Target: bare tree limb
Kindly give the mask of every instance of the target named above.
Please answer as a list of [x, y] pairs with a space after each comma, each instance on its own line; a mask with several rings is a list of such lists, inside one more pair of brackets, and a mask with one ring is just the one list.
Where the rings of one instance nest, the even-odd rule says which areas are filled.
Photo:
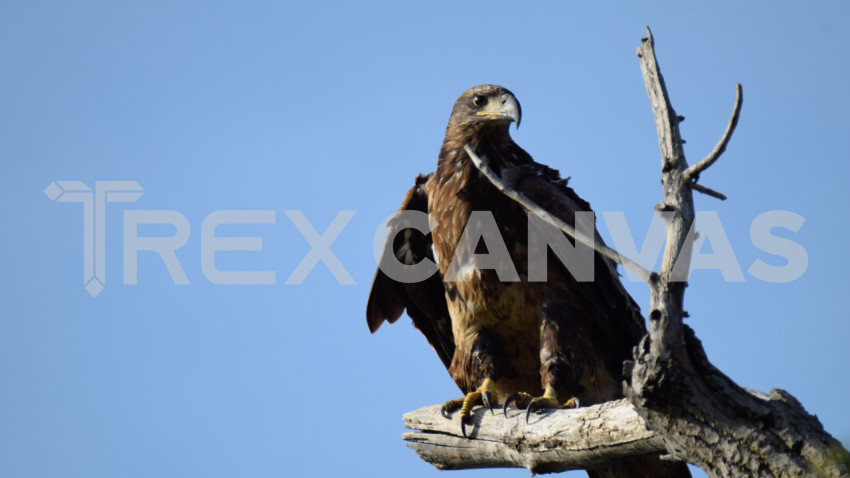
[[530, 425], [525, 423], [523, 411], [512, 411], [507, 418], [500, 413], [494, 415], [484, 408], [473, 411], [473, 428], [470, 439], [460, 435], [460, 417], [454, 416], [450, 421], [441, 415], [439, 406], [435, 405], [404, 414], [405, 427], [418, 431], [405, 433], [404, 438], [421, 457], [439, 469], [456, 469], [502, 467], [525, 467], [533, 473], [539, 473], [591, 468], [628, 457], [665, 452], [662, 440], [646, 428], [643, 421], [628, 401], [623, 399], [582, 408], [554, 410], [542, 415]]
[[743, 99], [742, 94], [742, 86], [740, 83], [736, 85], [736, 98], [734, 108], [726, 129], [722, 137], [708, 156], [696, 164], [690, 167], [685, 173], [686, 180], [697, 180], [701, 172], [711, 166], [720, 156], [724, 152], [729, 141], [737, 125], [741, 109]]
[[704, 194], [714, 197], [721, 200], [725, 200], [728, 198], [724, 194], [707, 187], [694, 182], [688, 184], [693, 189]]
[[652, 33], [647, 26], [647, 34], [638, 50], [641, 69], [655, 119], [662, 162], [662, 185], [665, 198], [665, 208], [675, 213], [674, 220], [667, 222], [667, 242], [662, 260], [661, 270], [650, 285], [651, 293], [649, 330], [651, 353], [657, 356], [669, 354], [672, 350], [680, 349], [683, 344], [682, 322], [685, 281], [688, 275], [692, 246], [687, 237], [695, 216], [691, 190], [680, 186], [686, 183], [684, 176], [687, 166], [680, 132], [678, 126], [682, 119], [673, 109], [654, 53]]
[[526, 196], [507, 185], [489, 166], [486, 162], [479, 157], [469, 145], [465, 145], [464, 148], [473, 163], [498, 190], [523, 206], [551, 225], [560, 229], [572, 238], [593, 249], [618, 264], [622, 265], [636, 273], [645, 281], [649, 282], [652, 273], [648, 270], [629, 258], [618, 253], [604, 244], [581, 233], [558, 217], [549, 213]]
[[649, 427], [663, 438], [667, 451], [672, 457], [695, 464], [713, 476], [847, 476], [850, 471], [850, 454], [824, 430], [817, 418], [807, 413], [799, 402], [786, 392], [776, 389], [766, 398], [756, 397], [736, 384], [708, 361], [701, 344], [691, 329], [683, 325], [683, 302], [692, 246], [687, 236], [694, 219], [693, 188], [697, 175], [713, 164], [726, 147], [740, 113], [741, 88], [738, 84], [735, 110], [724, 135], [709, 157], [688, 169], [678, 128], [679, 117], [674, 112], [655, 58], [652, 34], [647, 27], [647, 35], [638, 51], [642, 72], [656, 122], [662, 159], [662, 181], [665, 211], [674, 211], [674, 218], [667, 223], [667, 242], [660, 272], [651, 286], [649, 333], [635, 350], [635, 361], [628, 365], [625, 393]]

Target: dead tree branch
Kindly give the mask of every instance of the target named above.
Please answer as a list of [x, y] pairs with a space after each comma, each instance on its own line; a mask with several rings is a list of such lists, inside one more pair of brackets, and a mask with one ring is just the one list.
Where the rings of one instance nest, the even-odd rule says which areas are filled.
[[686, 170], [685, 175], [686, 179], [696, 181], [701, 173], [715, 162], [725, 150], [728, 143], [737, 125], [740, 114], [743, 97], [741, 84], [736, 84], [736, 98], [732, 116], [722, 137], [715, 147], [708, 156], [696, 164]]
[[724, 194], [707, 187], [699, 184], [695, 182], [691, 182], [690, 187], [695, 190], [702, 193], [716, 198], [721, 200], [725, 200], [728, 198]]
[[488, 179], [498, 190], [523, 206], [551, 225], [555, 226], [577, 241], [593, 249], [613, 261], [631, 270], [637, 274], [645, 281], [649, 281], [651, 272], [626, 256], [620, 254], [595, 238], [590, 238], [579, 232], [572, 226], [556, 216], [551, 214], [520, 192], [508, 186], [489, 166], [486, 161], [482, 160], [468, 144], [463, 147], [473, 163]]
[[434, 405], [407, 413], [404, 417], [406, 427], [417, 431], [405, 433], [404, 438], [421, 457], [439, 469], [457, 469], [503, 467], [524, 467], [534, 473], [554, 472], [598, 466], [627, 457], [664, 452], [663, 442], [654, 433], [646, 429], [643, 421], [627, 400], [623, 399], [577, 409], [555, 410], [543, 415], [529, 425], [525, 423], [524, 412], [514, 411], [504, 418], [501, 413], [492, 414], [484, 408], [473, 411], [473, 440], [461, 436], [459, 415], [446, 420], [440, 413], [440, 406]]
[[655, 118], [662, 158], [662, 183], [665, 199], [665, 210], [674, 212], [674, 217], [667, 225], [667, 243], [660, 271], [650, 284], [651, 294], [648, 334], [634, 352], [635, 361], [629, 364], [625, 392], [649, 427], [660, 435], [670, 456], [697, 465], [712, 476], [846, 476], [850, 471], [850, 454], [824, 430], [817, 418], [807, 413], [799, 402], [786, 392], [774, 389], [768, 397], [759, 398], [736, 384], [708, 361], [701, 344], [690, 328], [683, 325], [683, 303], [692, 247], [688, 234], [694, 219], [692, 184], [697, 176], [716, 161], [724, 150], [738, 121], [742, 95], [738, 84], [735, 109], [722, 139], [706, 159], [689, 168], [686, 161], [678, 128], [680, 119], [672, 107], [655, 56], [652, 34], [647, 27], [647, 34], [638, 50], [641, 68]]
[[678, 187], [686, 182], [685, 175], [687, 168], [679, 126], [682, 119], [673, 109], [655, 57], [651, 32], [647, 29], [648, 36], [642, 39], [642, 45], [638, 50], [641, 69], [655, 119], [662, 162], [662, 186], [665, 198], [664, 209], [675, 212], [675, 218], [667, 223], [667, 241], [659, 274], [649, 283], [651, 291], [651, 308], [649, 316], [649, 335], [653, 354], [659, 356], [682, 346], [682, 335], [683, 300], [685, 285], [684, 280], [673, 281], [674, 267], [678, 260], [685, 268], [685, 275], [679, 279], [687, 279], [687, 272], [690, 261], [692, 244], [685, 240], [695, 218], [692, 195], [690, 189]]

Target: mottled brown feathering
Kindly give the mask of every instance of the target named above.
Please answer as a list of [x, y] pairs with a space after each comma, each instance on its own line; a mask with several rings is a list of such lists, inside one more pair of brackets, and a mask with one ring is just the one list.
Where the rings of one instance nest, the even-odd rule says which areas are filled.
[[[395, 281], [378, 269], [370, 294], [366, 319], [373, 333], [385, 319], [393, 323], [405, 310], [435, 349], [463, 393], [473, 392], [488, 377], [495, 384], [496, 400], [501, 403], [514, 391], [540, 395], [547, 386], [553, 387], [561, 398], [578, 397], [583, 405], [622, 397], [622, 365], [645, 332], [644, 320], [638, 308], [621, 283], [614, 263], [595, 253], [593, 281], [579, 283], [550, 250], [546, 281], [529, 281], [528, 273], [529, 211], [502, 194], [474, 167], [463, 147], [467, 144], [503, 178], [511, 177], [512, 186], [548, 211], [574, 226], [576, 211], [590, 211], [590, 206], [569, 187], [556, 170], [535, 162], [509, 135], [509, 125], [522, 119], [519, 104], [511, 91], [496, 85], [481, 85], [464, 92], [455, 103], [440, 152], [436, 172], [419, 177], [403, 201], [401, 211], [425, 211], [436, 224], [429, 235], [404, 229], [404, 224], [395, 224], [385, 246], [399, 260], [413, 265], [426, 258], [435, 262], [440, 271], [422, 283], [406, 284]], [[491, 252], [495, 244], [485, 243], [458, 249], [464, 230], [479, 219], [478, 210], [491, 212], [519, 279], [503, 282], [494, 268], [475, 268], [477, 256]], [[684, 464], [671, 464], [649, 456], [590, 472], [594, 476], [690, 476]], [[456, 254], [463, 273], [450, 282], [449, 267]]]

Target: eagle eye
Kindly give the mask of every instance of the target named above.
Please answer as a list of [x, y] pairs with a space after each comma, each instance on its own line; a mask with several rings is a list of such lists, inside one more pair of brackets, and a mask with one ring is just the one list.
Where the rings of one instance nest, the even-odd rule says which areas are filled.
[[474, 95], [473, 98], [473, 104], [478, 107], [481, 107], [487, 104], [488, 100], [486, 96], [482, 95], [478, 94], [480, 95]]

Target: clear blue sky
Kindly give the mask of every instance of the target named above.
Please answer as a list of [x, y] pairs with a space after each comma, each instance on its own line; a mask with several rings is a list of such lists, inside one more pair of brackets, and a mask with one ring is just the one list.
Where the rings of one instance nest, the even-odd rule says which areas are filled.
[[[459, 395], [436, 356], [406, 318], [370, 337], [363, 314], [373, 272], [372, 241], [378, 224], [395, 209], [417, 173], [432, 171], [452, 103], [463, 90], [479, 83], [499, 83], [513, 90], [523, 105], [523, 124], [513, 137], [539, 161], [560, 169], [597, 211], [623, 211], [640, 245], [661, 194], [658, 182], [659, 155], [653, 121], [634, 51], [648, 24], [653, 28], [660, 62], [675, 108], [688, 118], [682, 126], [690, 161], [701, 159], [720, 136], [732, 107], [735, 82], [744, 84], [745, 100], [740, 125], [723, 159], [701, 179], [730, 197], [726, 202], [698, 196], [697, 209], [717, 211], [746, 280], [726, 283], [717, 270], [695, 271], [685, 299], [690, 318], [713, 363], [745, 387], [787, 389], [839, 439], [850, 444], [850, 391], [846, 273], [850, 264], [843, 242], [850, 232], [848, 205], [850, 6], [839, 1], [793, 6], [767, 2], [657, 2], [596, 7], [564, 2], [416, 2], [4, 2], [0, 11], [0, 152], [6, 180], [2, 195], [0, 322], [0, 475], [21, 477], [274, 476], [304, 475], [434, 476], [438, 473], [402, 444], [402, 413]], [[55, 181], [116, 181], [136, 181], [144, 193], [135, 203], [108, 203], [105, 214], [105, 289], [94, 299], [84, 288], [82, 204], [53, 202], [42, 190]], [[137, 285], [123, 284], [124, 210], [174, 211], [188, 223], [189, 239], [175, 254], [190, 284], [176, 286], [158, 254], [139, 253]], [[218, 269], [276, 272], [274, 285], [213, 285], [202, 270], [201, 235], [205, 218], [219, 210], [273, 210], [274, 224], [221, 225], [217, 235], [262, 237], [262, 251], [217, 253]], [[754, 247], [748, 232], [753, 219], [767, 210], [788, 210], [806, 219], [799, 231], [774, 231], [806, 248], [809, 267], [797, 281], [777, 284], [757, 279], [745, 271], [758, 259], [780, 267], [784, 260]], [[343, 286], [322, 262], [299, 286], [284, 284], [311, 247], [285, 213], [299, 209], [320, 234], [343, 209], [357, 211], [331, 247], [356, 284]], [[142, 225], [139, 235], [171, 236], [177, 227]], [[527, 476], [523, 470], [462, 472], [466, 476]], [[648, 293], [641, 283], [628, 286], [645, 309]]]

